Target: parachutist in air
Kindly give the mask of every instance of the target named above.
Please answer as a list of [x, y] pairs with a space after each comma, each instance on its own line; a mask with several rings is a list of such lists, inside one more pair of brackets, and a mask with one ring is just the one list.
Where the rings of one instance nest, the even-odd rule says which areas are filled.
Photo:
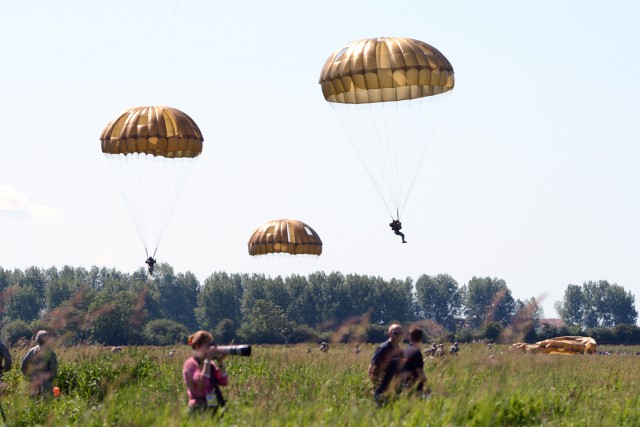
[[394, 234], [401, 236], [402, 240], [402, 243], [407, 243], [405, 240], [405, 235], [400, 230], [402, 229], [402, 225], [400, 221], [398, 220], [393, 220], [389, 225], [394, 232]]
[[145, 262], [148, 266], [148, 270], [150, 275], [153, 275], [154, 267], [156, 263], [156, 260], [150, 256]]

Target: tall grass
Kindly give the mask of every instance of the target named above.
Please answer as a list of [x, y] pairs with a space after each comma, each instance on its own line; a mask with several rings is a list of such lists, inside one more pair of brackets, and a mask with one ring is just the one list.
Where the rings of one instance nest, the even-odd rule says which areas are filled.
[[[591, 356], [563, 356], [511, 354], [498, 345], [492, 351], [478, 344], [462, 346], [459, 356], [426, 361], [426, 370], [432, 393], [428, 400], [400, 397], [381, 409], [373, 404], [366, 371], [374, 346], [363, 346], [362, 353], [355, 355], [349, 346], [333, 346], [327, 354], [315, 350], [308, 354], [305, 346], [272, 346], [256, 347], [251, 358], [232, 357], [227, 362], [231, 385], [224, 390], [228, 404], [220, 425], [257, 425], [280, 426], [321, 425], [378, 426], [403, 425], [506, 426], [531, 425], [572, 426], [577, 425], [640, 426], [640, 356], [634, 355], [638, 348], [627, 348], [631, 355]], [[181, 376], [182, 363], [190, 354], [188, 347], [178, 348], [174, 357], [169, 356], [169, 348], [132, 347], [115, 354], [98, 347], [58, 349], [61, 370], [55, 384], [62, 389], [62, 396], [50, 401], [32, 402], [27, 396], [27, 383], [17, 369], [5, 374], [5, 380], [9, 386], [2, 399], [9, 425], [82, 425], [93, 426], [116, 425], [211, 425], [211, 420], [206, 417], [189, 418], [186, 413], [186, 395]]]

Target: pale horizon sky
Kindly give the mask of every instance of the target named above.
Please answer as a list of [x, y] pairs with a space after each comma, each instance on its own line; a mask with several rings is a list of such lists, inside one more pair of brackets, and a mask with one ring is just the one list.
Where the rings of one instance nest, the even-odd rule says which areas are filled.
[[[603, 279], [639, 295], [640, 181], [638, 131], [640, 84], [639, 28], [636, 21], [640, 8], [635, 2], [556, 1], [428, 2], [299, 2], [115, 1], [105, 2], [35, 0], [3, 4], [1, 88], [0, 114], [4, 124], [0, 140], [0, 265], [4, 268], [99, 265], [131, 272], [143, 265], [144, 251], [99, 143], [100, 132], [109, 120], [127, 108], [140, 105], [169, 105], [183, 110], [195, 120], [204, 134], [204, 147], [158, 251], [157, 261], [170, 263], [177, 272], [193, 271], [202, 282], [213, 271], [243, 272], [257, 269], [245, 247], [252, 230], [269, 219], [298, 218], [313, 227], [323, 239], [325, 251], [315, 267], [325, 270], [403, 278], [449, 273], [462, 285], [474, 276], [503, 277], [516, 298], [541, 297], [547, 318], [556, 316], [553, 306], [568, 284]], [[403, 215], [406, 246], [388, 229], [388, 214], [335, 116], [323, 98], [317, 79], [328, 54], [349, 41], [376, 36], [414, 37], [435, 46], [451, 61], [457, 81]]]

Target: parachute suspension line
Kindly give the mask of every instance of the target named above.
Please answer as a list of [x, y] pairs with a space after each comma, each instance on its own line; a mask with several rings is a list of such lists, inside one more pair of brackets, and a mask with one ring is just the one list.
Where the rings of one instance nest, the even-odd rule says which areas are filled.
[[181, 195], [188, 180], [190, 173], [197, 158], [190, 158], [172, 159], [162, 158], [163, 168], [167, 169], [171, 169], [171, 173], [162, 174], [166, 180], [176, 180], [172, 182], [165, 182], [165, 188], [167, 191], [162, 193], [166, 196], [160, 205], [165, 208], [161, 215], [161, 220], [159, 224], [159, 231], [157, 235], [156, 246], [156, 251], [160, 244], [162, 238], [170, 220], [174, 213]]
[[[125, 202], [125, 204], [133, 220], [137, 232], [144, 245], [145, 237], [141, 226], [140, 219], [142, 217], [138, 204], [134, 202], [137, 195], [136, 189], [131, 187], [138, 187], [138, 180], [134, 180], [132, 176], [132, 172], [127, 166], [127, 157], [123, 154], [105, 154], [113, 171], [118, 186]], [[149, 253], [145, 243], [145, 252]]]
[[366, 161], [373, 155], [367, 152], [367, 148], [378, 151], [378, 157], [383, 156], [380, 147], [381, 144], [372, 144], [374, 147], [366, 147], [365, 144], [360, 143], [361, 140], [366, 139], [368, 133], [379, 141], [380, 135], [376, 132], [367, 131], [367, 127], [375, 129], [375, 120], [362, 120], [370, 118], [357, 111], [358, 105], [354, 106], [346, 104], [333, 103], [329, 103], [338, 119], [347, 136], [347, 138], [362, 163], [367, 173], [372, 181], [390, 216], [392, 216], [391, 210], [386, 202], [386, 198], [379, 183], [381, 178], [374, 167], [371, 161]]
[[181, 193], [186, 183], [195, 158], [171, 159], [149, 154], [135, 153], [127, 155], [117, 154], [106, 154], [125, 202], [144, 247], [147, 258], [151, 252], [153, 258], [156, 254], [163, 234], [174, 211]]
[[[422, 141], [422, 144], [416, 144], [413, 151], [409, 157], [411, 163], [407, 170], [415, 169], [418, 172], [424, 162], [428, 149], [437, 129], [438, 124], [448, 100], [451, 92], [447, 92], [436, 96], [432, 96], [418, 99], [416, 103], [419, 104], [419, 108], [415, 108], [416, 116], [412, 119], [413, 125], [412, 133], [407, 138], [417, 141]], [[407, 189], [405, 198], [402, 202], [401, 210], [403, 210], [411, 190], [419, 173], [416, 173], [412, 176], [407, 177]], [[424, 122], [424, 125], [419, 125]]]

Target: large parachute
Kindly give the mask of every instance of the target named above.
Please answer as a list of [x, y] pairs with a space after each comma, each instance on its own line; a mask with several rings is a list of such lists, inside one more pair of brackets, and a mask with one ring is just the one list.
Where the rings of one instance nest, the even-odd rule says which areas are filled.
[[148, 256], [155, 256], [163, 234], [175, 208], [196, 158], [202, 153], [203, 138], [200, 130], [194, 121], [185, 113], [175, 108], [159, 106], [146, 106], [129, 109], [109, 122], [101, 134], [101, 149], [109, 161], [125, 201]]
[[276, 274], [284, 275], [295, 273], [309, 273], [318, 257], [322, 254], [323, 244], [321, 239], [317, 232], [302, 221], [287, 219], [267, 221], [254, 231], [248, 242], [248, 252], [252, 257], [262, 261], [262, 270]]
[[584, 354], [592, 354], [596, 352], [597, 345], [596, 341], [592, 337], [572, 336], [562, 336], [540, 341], [534, 344], [518, 343], [514, 343], [509, 349], [513, 351], [520, 351], [528, 353], [557, 354], [565, 355]]
[[451, 64], [438, 50], [424, 42], [410, 38], [380, 37], [355, 41], [338, 49], [329, 56], [322, 70], [319, 81], [324, 96], [336, 113], [350, 140], [392, 217], [399, 218], [424, 159], [430, 141], [448, 94], [454, 88], [454, 73]]

